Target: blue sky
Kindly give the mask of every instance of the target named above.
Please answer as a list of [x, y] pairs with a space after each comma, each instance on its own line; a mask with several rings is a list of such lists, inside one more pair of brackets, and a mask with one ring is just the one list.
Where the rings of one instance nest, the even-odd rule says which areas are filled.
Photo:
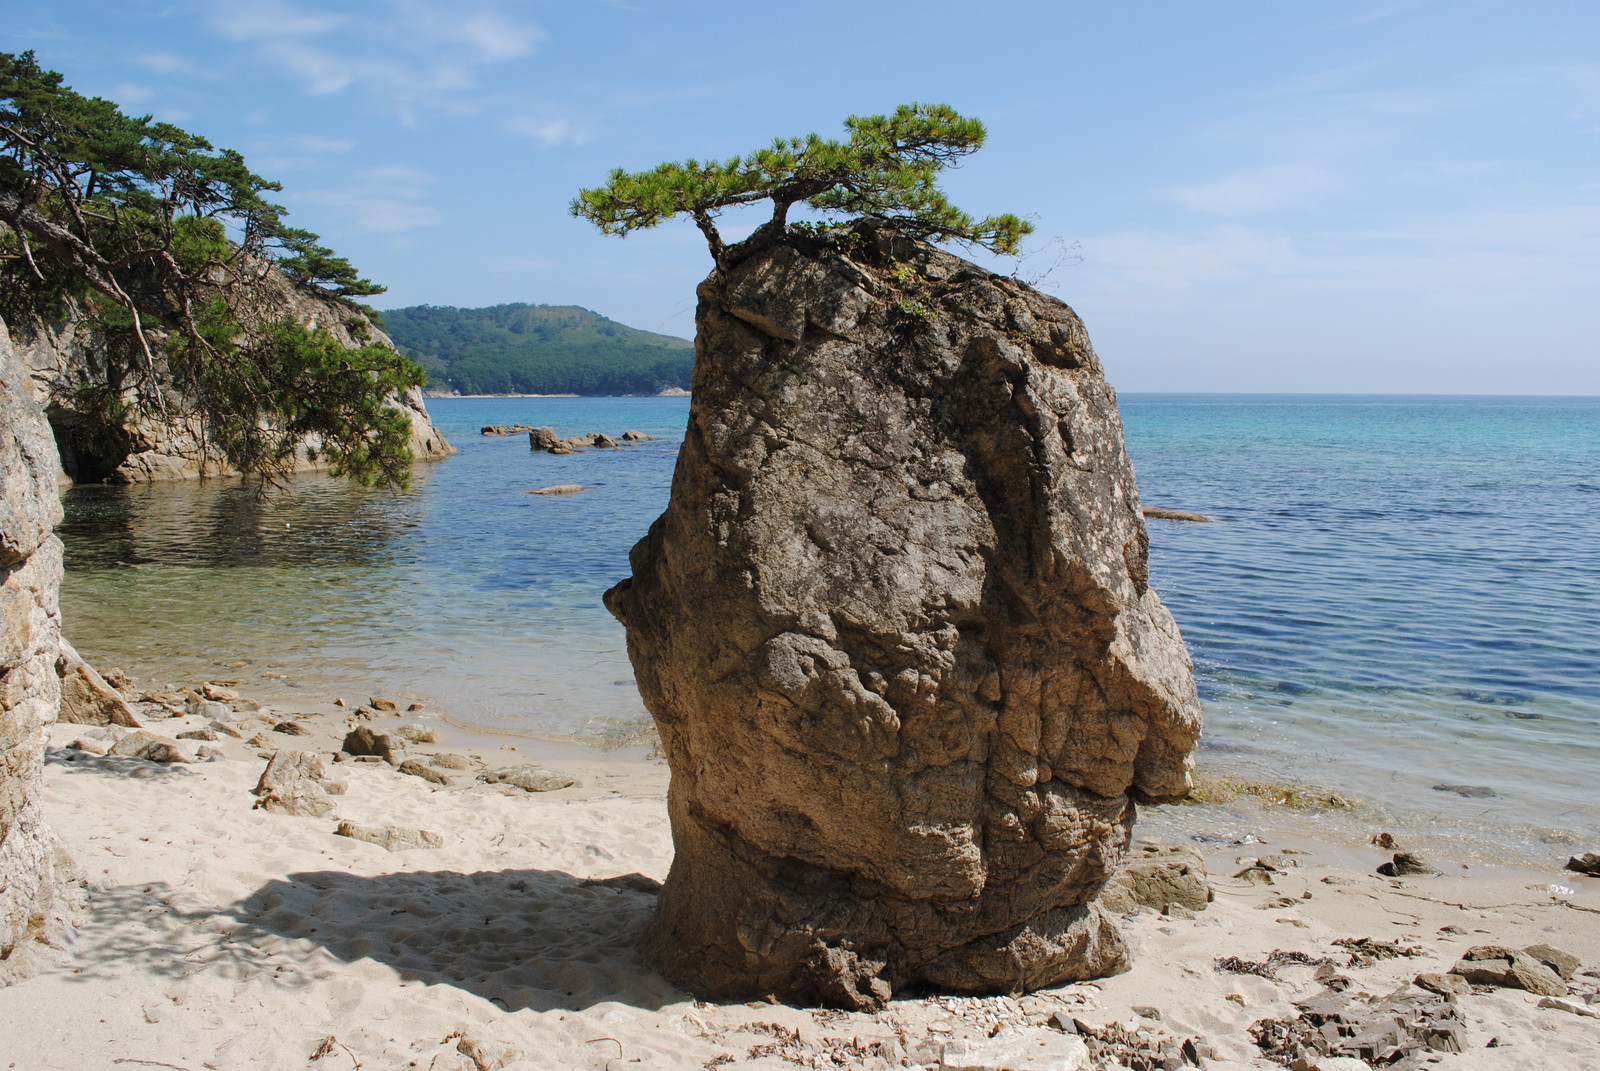
[[1077, 308], [1119, 390], [1600, 394], [1600, 3], [1451, 0], [1344, 2], [947, 3], [816, 0], [802, 5], [683, 0], [428, 3], [415, 0], [196, 2], [0, 1], [0, 51], [32, 50], [80, 92], [107, 97], [242, 151], [258, 172], [283, 182], [290, 215], [391, 290], [374, 304], [578, 303], [638, 327], [692, 336], [694, 287], [711, 265], [700, 235], [687, 221], [617, 240], [566, 214], [575, 190], [602, 182], [610, 168], [749, 152], [779, 135], [840, 132], [841, 119], [910, 101], [943, 102], [986, 121], [990, 142], [945, 183], [956, 203], [976, 215], [1013, 210], [1036, 221], [1035, 256], [984, 263], [1032, 280]]

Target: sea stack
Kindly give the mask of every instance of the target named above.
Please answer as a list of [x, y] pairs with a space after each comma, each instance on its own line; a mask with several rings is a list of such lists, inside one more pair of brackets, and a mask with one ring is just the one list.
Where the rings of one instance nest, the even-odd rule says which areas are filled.
[[607, 593], [607, 605], [626, 626], [631, 659], [672, 770], [669, 806], [676, 854], [646, 943], [667, 977], [708, 998], [764, 997], [869, 1010], [909, 985], [972, 993], [1015, 992], [1124, 970], [1128, 946], [1094, 899], [1126, 851], [1137, 802], [1177, 801], [1186, 794], [1200, 716], [1190, 661], [1173, 620], [1147, 583], [1147, 539], [1115, 400], [1079, 318], [1063, 303], [891, 230], [860, 224], [842, 235], [766, 234], [731, 250], [699, 290], [694, 398], [667, 510], [631, 554], [632, 576]]

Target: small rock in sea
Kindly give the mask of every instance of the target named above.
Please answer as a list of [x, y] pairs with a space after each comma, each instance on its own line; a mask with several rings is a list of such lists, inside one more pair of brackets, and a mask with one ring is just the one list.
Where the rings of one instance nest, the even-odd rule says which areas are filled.
[[273, 731], [287, 735], [298, 736], [310, 735], [310, 730], [300, 723], [292, 720], [285, 720], [273, 725]]
[[620, 437], [620, 441], [633, 443], [634, 442], [657, 441], [657, 437], [646, 434], [636, 430], [626, 430]]
[[365, 726], [359, 726], [347, 734], [340, 749], [356, 757], [375, 756], [392, 765], [398, 765], [404, 757], [404, 747], [401, 739], [389, 733], [375, 730]]
[[369, 699], [369, 706], [378, 712], [389, 713], [397, 712], [398, 706], [396, 701], [374, 697]]
[[598, 433], [594, 435], [592, 445], [597, 448], [605, 448], [610, 449], [617, 448], [619, 444], [616, 440], [609, 436], [602, 433]]
[[418, 725], [403, 725], [395, 728], [393, 732], [407, 741], [414, 744], [432, 743], [436, 742], [436, 736], [434, 730]]
[[1483, 786], [1439, 784], [1432, 787], [1434, 791], [1454, 793], [1465, 798], [1495, 798], [1500, 794], [1491, 787]]
[[1591, 852], [1578, 856], [1570, 857], [1565, 866], [1566, 870], [1590, 876], [1600, 877], [1600, 853]]
[[528, 432], [531, 449], [555, 452], [556, 447], [562, 442], [554, 427], [542, 426], [533, 428]]
[[586, 489], [585, 485], [575, 484], [560, 484], [532, 490], [526, 492], [535, 495], [556, 496], [576, 494]]
[[1149, 505], [1141, 505], [1140, 511], [1144, 518], [1200, 523], [1212, 523], [1210, 518], [1194, 512]]
[[406, 759], [397, 766], [398, 772], [416, 777], [435, 784], [443, 785], [448, 783], [446, 777], [433, 768], [414, 759]]
[[489, 784], [502, 784], [516, 787], [528, 792], [542, 792], [558, 790], [579, 785], [579, 781], [569, 775], [548, 768], [530, 765], [497, 769], [479, 774], [478, 779]]
[[336, 828], [336, 835], [375, 844], [391, 852], [418, 849], [437, 849], [444, 845], [443, 837], [431, 831], [393, 826], [369, 827], [342, 820]]
[[442, 753], [431, 756], [428, 761], [434, 766], [442, 769], [457, 770], [465, 770], [471, 768], [473, 762], [465, 756], [453, 753]]
[[1414, 875], [1434, 874], [1439, 873], [1414, 852], [1395, 852], [1391, 861], [1380, 865], [1376, 869], [1377, 873], [1389, 877], [1396, 877]]

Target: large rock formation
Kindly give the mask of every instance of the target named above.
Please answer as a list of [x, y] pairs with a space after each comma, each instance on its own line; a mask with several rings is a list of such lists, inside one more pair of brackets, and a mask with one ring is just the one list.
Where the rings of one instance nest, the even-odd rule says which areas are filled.
[[923, 244], [865, 228], [839, 241], [793, 233], [736, 251], [700, 288], [694, 401], [667, 511], [632, 552], [633, 576], [608, 592], [673, 772], [669, 800], [676, 856], [647, 942], [668, 976], [708, 997], [762, 996], [870, 1008], [908, 984], [972, 992], [1011, 992], [1122, 970], [1128, 950], [1095, 896], [1126, 850], [1136, 801], [1173, 801], [1184, 796], [1200, 719], [1189, 659], [1172, 619], [1146, 582], [1147, 541], [1114, 398], [1078, 317], [1062, 303]]
[[[174, 415], [165, 419], [151, 409], [126, 424], [107, 421], [104, 416], [76, 405], [79, 388], [105, 382], [104, 341], [85, 318], [72, 312], [52, 323], [16, 322], [11, 325], [15, 346], [31, 379], [34, 396], [46, 412], [60, 451], [63, 477], [74, 482], [140, 483], [234, 474], [218, 450], [208, 447], [199, 425]], [[348, 307], [294, 285], [273, 272], [261, 284], [276, 316], [328, 331], [343, 345], [354, 348], [364, 339], [388, 343], [388, 338]], [[437, 460], [457, 453], [431, 422], [420, 389], [410, 389], [392, 400], [411, 419], [411, 448], [418, 461]], [[298, 471], [326, 468], [326, 461], [309, 462], [302, 453], [295, 462]]]
[[75, 870], [41, 814], [43, 728], [56, 717], [60, 685], [57, 675], [60, 626], [57, 601], [62, 564], [61, 544], [51, 531], [61, 515], [56, 483], [58, 463], [50, 431], [31, 395], [4, 323], [0, 321], [0, 986], [25, 975], [37, 949], [64, 941], [70, 933], [72, 914], [79, 901]]

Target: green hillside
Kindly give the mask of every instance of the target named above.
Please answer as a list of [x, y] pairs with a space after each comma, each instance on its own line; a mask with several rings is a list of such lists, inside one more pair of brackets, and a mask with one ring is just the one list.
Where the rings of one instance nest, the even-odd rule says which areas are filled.
[[683, 339], [632, 328], [580, 307], [516, 304], [470, 309], [424, 305], [382, 311], [385, 329], [401, 352], [425, 366], [434, 385], [446, 384], [462, 394], [571, 393], [594, 395], [653, 394], [667, 387], [689, 388], [693, 362], [693, 344]]

